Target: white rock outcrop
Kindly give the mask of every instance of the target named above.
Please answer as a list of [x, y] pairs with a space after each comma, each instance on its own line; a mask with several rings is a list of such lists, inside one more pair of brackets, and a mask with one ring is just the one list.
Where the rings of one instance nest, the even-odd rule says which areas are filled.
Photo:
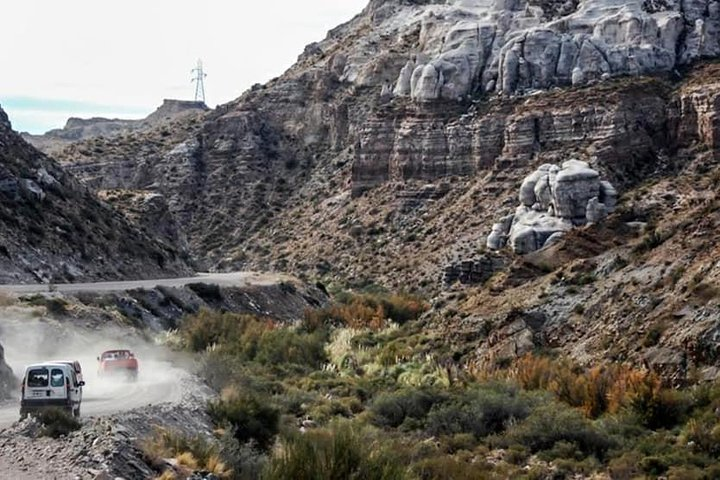
[[537, 250], [558, 241], [565, 232], [576, 226], [600, 222], [616, 208], [617, 192], [609, 182], [600, 180], [600, 175], [585, 162], [574, 160], [569, 160], [560, 166], [548, 164], [542, 166], [523, 180], [519, 193], [520, 206], [517, 207], [515, 214], [504, 217], [494, 225], [487, 239], [487, 247], [492, 250], [499, 250], [509, 244], [515, 253], [524, 254]]
[[529, 2], [525, 0], [448, 0], [444, 2], [424, 2], [420, 5], [387, 3], [377, 25], [378, 31], [404, 38], [411, 32], [418, 31], [413, 59], [395, 73], [394, 96], [409, 96], [417, 102], [460, 99], [481, 90], [509, 93], [547, 88], [558, 85], [580, 85], [620, 75], [637, 75], [672, 70], [695, 59], [720, 55], [720, 0], [665, 0], [661, 2], [649, 2], [645, 0], [582, 0], [578, 2]]

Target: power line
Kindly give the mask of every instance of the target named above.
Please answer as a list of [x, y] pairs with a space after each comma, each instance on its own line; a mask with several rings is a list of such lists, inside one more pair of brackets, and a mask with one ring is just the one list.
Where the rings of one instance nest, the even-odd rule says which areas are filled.
[[208, 75], [204, 73], [202, 61], [199, 59], [197, 62], [197, 66], [192, 71], [193, 77], [191, 81], [195, 83], [195, 101], [205, 103], [205, 98], [204, 79]]

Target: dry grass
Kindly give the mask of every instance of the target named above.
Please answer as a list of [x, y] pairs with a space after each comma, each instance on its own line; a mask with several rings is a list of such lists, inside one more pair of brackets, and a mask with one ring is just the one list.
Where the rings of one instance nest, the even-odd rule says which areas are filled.
[[198, 461], [191, 452], [183, 452], [175, 456], [177, 464], [188, 469], [192, 471], [196, 470], [200, 466]]
[[144, 440], [141, 445], [144, 455], [149, 464], [158, 469], [165, 467], [164, 459], [175, 458], [177, 472], [168, 470], [164, 471], [160, 479], [165, 480], [175, 479], [179, 473], [181, 478], [185, 478], [197, 470], [204, 470], [214, 474], [222, 479], [231, 479], [232, 472], [221, 459], [216, 445], [201, 437], [190, 437], [178, 432], [165, 429], [158, 428], [152, 436]]
[[155, 476], [155, 480], [178, 480], [178, 476], [177, 476], [176, 472], [171, 471], [169, 470], [165, 470], [160, 476], [156, 477]]

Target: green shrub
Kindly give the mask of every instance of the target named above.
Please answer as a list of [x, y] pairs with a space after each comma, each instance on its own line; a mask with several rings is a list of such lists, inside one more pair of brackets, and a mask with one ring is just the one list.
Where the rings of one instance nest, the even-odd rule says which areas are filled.
[[42, 426], [40, 430], [40, 435], [55, 438], [68, 434], [81, 428], [81, 423], [71, 414], [64, 410], [59, 408], [49, 408], [37, 412], [34, 416]]
[[275, 436], [278, 432], [280, 412], [266, 399], [249, 393], [240, 393], [236, 391], [226, 391], [220, 400], [210, 402], [208, 406], [208, 412], [215, 424], [221, 426], [234, 429], [234, 436], [241, 445], [254, 440], [260, 449], [265, 450], [271, 445]]
[[412, 470], [418, 479], [425, 480], [483, 480], [492, 478], [496, 478], [489, 473], [490, 469], [482, 465], [461, 459], [448, 455], [444, 455], [424, 459], [413, 465]]
[[690, 407], [689, 397], [683, 392], [662, 388], [658, 380], [651, 378], [636, 387], [636, 391], [629, 402], [630, 410], [636, 414], [642, 425], [650, 429], [671, 428], [682, 421]]
[[260, 338], [257, 345], [257, 353], [255, 358], [258, 362], [269, 365], [288, 363], [318, 368], [328, 360], [325, 351], [325, 342], [323, 336], [318, 332], [311, 334], [301, 333], [287, 328], [265, 331]]
[[219, 454], [223, 461], [232, 472], [231, 478], [234, 480], [255, 480], [259, 478], [268, 458], [259, 450], [254, 442], [250, 442], [242, 444], [236, 439], [236, 429], [232, 427], [225, 429], [219, 440]]
[[593, 426], [580, 412], [557, 403], [553, 403], [536, 408], [526, 420], [510, 429], [505, 437], [512, 443], [524, 445], [533, 452], [538, 452], [553, 449], [559, 441], [575, 445], [585, 456], [594, 455], [601, 459], [612, 445], [610, 438], [597, 430]]
[[668, 468], [666, 461], [662, 457], [650, 456], [642, 459], [639, 465], [642, 471], [650, 475], [657, 476], [662, 474], [666, 472]]
[[242, 346], [244, 335], [251, 331], [259, 330], [263, 331], [273, 327], [270, 322], [261, 320], [251, 315], [245, 315], [215, 312], [207, 309], [202, 309], [196, 314], [189, 316], [184, 320], [180, 329], [180, 334], [188, 348], [194, 351], [202, 351], [211, 346], [218, 344], [238, 346]]
[[295, 364], [317, 368], [327, 360], [324, 348], [325, 340], [322, 332], [308, 333], [285, 327], [276, 327], [272, 321], [253, 316], [229, 313], [217, 313], [202, 309], [198, 314], [187, 317], [180, 328], [180, 334], [184, 344], [193, 351], [202, 351], [214, 346], [222, 352], [247, 361], [256, 361], [265, 365]]
[[433, 391], [425, 389], [406, 389], [398, 392], [381, 394], [375, 399], [370, 407], [370, 411], [372, 414], [372, 421], [375, 425], [384, 427], [397, 428], [408, 418], [417, 419], [424, 419], [432, 407], [444, 397]]
[[672, 232], [661, 232], [657, 230], [652, 230], [645, 235], [640, 242], [633, 247], [633, 253], [638, 254], [646, 253], [656, 248], [661, 245], [672, 236]]
[[400, 480], [406, 478], [404, 462], [393, 454], [393, 448], [382, 443], [370, 431], [357, 429], [347, 422], [335, 424], [329, 429], [310, 431], [304, 434], [290, 433], [283, 438], [282, 448], [276, 450], [261, 477], [265, 480], [331, 480], [352, 479], [375, 480]]
[[21, 300], [25, 301], [34, 306], [44, 306], [50, 315], [58, 316], [65, 315], [67, 311], [68, 302], [61, 298], [49, 298], [43, 295], [37, 294], [27, 297], [20, 297]]
[[683, 436], [685, 441], [693, 445], [694, 450], [706, 453], [712, 456], [716, 456], [720, 455], [720, 423], [714, 413], [710, 413], [699, 419], [691, 419], [685, 426], [683, 430]]
[[464, 393], [457, 398], [449, 402], [435, 406], [429, 414], [427, 420], [427, 430], [432, 435], [451, 435], [461, 433], [471, 433], [477, 438], [482, 438], [488, 435], [502, 432], [510, 423], [524, 419], [530, 414], [532, 402], [528, 397], [510, 388], [498, 386], [494, 388], [486, 387], [477, 388]]
[[53, 315], [58, 316], [65, 315], [67, 312], [67, 307], [68, 303], [64, 299], [56, 298], [51, 298], [47, 300], [45, 305], [48, 312]]
[[665, 329], [665, 326], [662, 324], [655, 324], [648, 330], [642, 343], [644, 347], [649, 348], [658, 345], [661, 339]]

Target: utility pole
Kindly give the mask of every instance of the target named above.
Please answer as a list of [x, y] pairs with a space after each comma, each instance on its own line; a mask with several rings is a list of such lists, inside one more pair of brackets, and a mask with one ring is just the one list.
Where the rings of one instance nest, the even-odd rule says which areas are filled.
[[205, 103], [205, 99], [204, 78], [208, 76], [204, 73], [202, 61], [199, 59], [197, 62], [197, 66], [191, 71], [193, 75], [191, 82], [195, 82], [195, 101]]

